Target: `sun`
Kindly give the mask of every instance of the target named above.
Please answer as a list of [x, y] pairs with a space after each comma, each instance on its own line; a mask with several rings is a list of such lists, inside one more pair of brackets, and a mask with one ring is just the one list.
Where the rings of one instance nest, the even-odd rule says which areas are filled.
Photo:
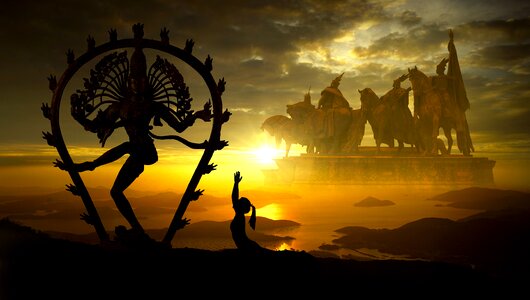
[[273, 159], [280, 157], [281, 153], [280, 154], [281, 151], [275, 148], [265, 144], [262, 144], [261, 146], [257, 148], [252, 151], [256, 159], [260, 164], [267, 165], [271, 165], [275, 163]]

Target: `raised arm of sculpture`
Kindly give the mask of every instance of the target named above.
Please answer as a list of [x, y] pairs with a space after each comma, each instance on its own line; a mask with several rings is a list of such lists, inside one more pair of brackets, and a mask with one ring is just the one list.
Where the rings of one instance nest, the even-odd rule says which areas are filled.
[[213, 116], [211, 110], [211, 102], [206, 102], [202, 110], [193, 113], [188, 115], [183, 121], [178, 120], [175, 116], [166, 106], [161, 103], [157, 103], [156, 115], [166, 122], [169, 126], [178, 132], [181, 133], [189, 127], [193, 125], [196, 119], [200, 119], [206, 122], [209, 122]]

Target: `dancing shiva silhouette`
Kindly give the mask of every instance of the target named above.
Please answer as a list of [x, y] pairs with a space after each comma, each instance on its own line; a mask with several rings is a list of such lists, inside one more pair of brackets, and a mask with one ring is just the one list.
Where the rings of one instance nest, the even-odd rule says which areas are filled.
[[[167, 106], [160, 102], [154, 101], [152, 93], [148, 80], [145, 56], [141, 48], [136, 48], [131, 58], [130, 67], [130, 73], [128, 78], [127, 91], [122, 99], [109, 105], [104, 111], [100, 111], [96, 117], [92, 120], [84, 117], [82, 103], [78, 94], [73, 94], [71, 98], [73, 117], [88, 131], [96, 133], [103, 147], [107, 139], [116, 128], [123, 127], [128, 135], [129, 140], [109, 150], [95, 160], [73, 164], [77, 172], [91, 171], [98, 167], [115, 161], [128, 153], [129, 156], [120, 170], [110, 192], [117, 207], [135, 231], [142, 232], [144, 231], [133, 211], [132, 207], [126, 198], [124, 192], [144, 170], [144, 165], [151, 165], [157, 162], [158, 157], [150, 129], [150, 123], [154, 118], [154, 124], [161, 126], [160, 118], [175, 130], [180, 133], [194, 124], [196, 118], [208, 122], [211, 118], [210, 103], [206, 103], [203, 110], [187, 114], [180, 121]], [[59, 168], [64, 169], [64, 165], [60, 162], [55, 162]]]
[[[69, 172], [74, 183], [67, 186], [67, 190], [81, 197], [88, 212], [81, 214], [81, 219], [94, 226], [101, 240], [108, 241], [108, 236], [83, 182], [78, 172], [92, 171], [128, 155], [111, 188], [110, 193], [119, 211], [130, 225], [130, 231], [123, 226], [116, 227], [116, 234], [144, 240], [148, 238], [124, 192], [144, 170], [144, 166], [153, 164], [159, 161], [154, 139], [174, 139], [192, 149], [204, 149], [204, 152], [183, 196], [163, 242], [169, 244], [176, 231], [190, 223], [183, 215], [190, 201], [198, 200], [204, 190], [195, 190], [202, 175], [207, 174], [216, 169], [216, 165], [209, 162], [214, 152], [227, 146], [228, 142], [220, 139], [220, 132], [222, 124], [228, 121], [231, 113], [227, 110], [223, 113], [221, 96], [226, 85], [223, 78], [216, 85], [210, 73], [212, 69], [212, 59], [208, 56], [203, 64], [191, 54], [194, 42], [187, 39], [184, 50], [169, 44], [168, 30], [164, 28], [161, 32], [161, 41], [143, 39], [143, 24], [133, 25], [134, 39], [117, 40], [116, 31], [111, 29], [109, 35], [110, 41], [97, 47], [93, 39], [89, 35], [87, 52], [76, 60], [71, 49], [67, 53], [68, 68], [58, 83], [54, 75], [49, 77], [50, 89], [53, 93], [51, 109], [46, 103], [42, 105], [43, 115], [51, 121], [53, 133], [43, 132], [44, 137], [50, 146], [56, 147], [62, 159], [54, 162], [55, 167]], [[88, 132], [96, 133], [102, 147], [117, 128], [124, 128], [128, 140], [108, 150], [92, 161], [74, 163], [69, 154], [61, 134], [59, 123], [59, 110], [62, 93], [72, 74], [88, 61], [107, 51], [122, 48], [134, 48], [133, 52], [129, 60], [127, 51], [107, 53], [90, 71], [90, 78], [84, 78], [84, 89], [77, 89], [70, 97], [70, 114]], [[149, 69], [143, 48], [158, 50], [175, 56], [194, 68], [205, 81], [212, 97], [197, 112], [192, 109], [192, 98], [182, 75], [173, 64], [157, 55]], [[152, 132], [153, 126], [161, 126], [165, 123], [172, 129], [180, 133], [193, 126], [196, 120], [212, 123], [210, 139], [200, 143], [191, 142], [178, 135], [159, 136]]]

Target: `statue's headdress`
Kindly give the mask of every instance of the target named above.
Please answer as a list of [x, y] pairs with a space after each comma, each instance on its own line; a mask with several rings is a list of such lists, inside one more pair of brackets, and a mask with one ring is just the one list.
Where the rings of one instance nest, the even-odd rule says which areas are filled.
[[[129, 77], [138, 80], [147, 77], [147, 68], [146, 57], [141, 48], [137, 44], [133, 53], [130, 60], [130, 70]], [[134, 35], [136, 41], [140, 41], [143, 37], [144, 34], [143, 29], [143, 24], [138, 23], [133, 25], [133, 29]]]
[[304, 102], [310, 104], [311, 104], [311, 100], [310, 89], [311, 88], [310, 86], [308, 91], [304, 96]]
[[343, 75], [345, 74], [343, 73], [337, 77], [332, 81], [331, 86], [332, 87], [337, 89], [339, 85]]
[[321, 95], [325, 92], [328, 92], [344, 98], [341, 92], [338, 88], [339, 85], [343, 75], [345, 74], [343, 73], [337, 77], [333, 80], [332, 81], [330, 86], [325, 88], [326, 89], [322, 90]]

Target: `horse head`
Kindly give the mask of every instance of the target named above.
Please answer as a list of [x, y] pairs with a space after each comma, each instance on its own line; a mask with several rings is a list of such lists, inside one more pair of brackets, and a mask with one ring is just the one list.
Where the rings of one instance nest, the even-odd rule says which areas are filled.
[[294, 121], [301, 122], [305, 121], [308, 116], [315, 110], [315, 106], [309, 102], [305, 101], [301, 101], [294, 104], [286, 105], [287, 109], [287, 112], [291, 117]]
[[411, 83], [412, 89], [416, 94], [420, 94], [431, 86], [431, 84], [429, 78], [421, 71], [415, 66], [415, 67], [411, 69], [409, 67], [408, 72], [408, 77]]
[[393, 88], [400, 88], [401, 84], [401, 82], [405, 81], [409, 76], [408, 72], [407, 74], [402, 75], [398, 78], [393, 81]]
[[408, 77], [411, 82], [412, 85], [413, 83], [413, 90], [414, 88], [414, 84], [418, 85], [423, 84], [428, 80], [428, 77], [421, 71], [415, 65], [415, 67], [411, 69], [409, 67], [408, 72]]
[[378, 102], [379, 98], [371, 88], [365, 88], [362, 90], [358, 90], [359, 94], [360, 92], [361, 110], [365, 113], [372, 110], [376, 103]]

